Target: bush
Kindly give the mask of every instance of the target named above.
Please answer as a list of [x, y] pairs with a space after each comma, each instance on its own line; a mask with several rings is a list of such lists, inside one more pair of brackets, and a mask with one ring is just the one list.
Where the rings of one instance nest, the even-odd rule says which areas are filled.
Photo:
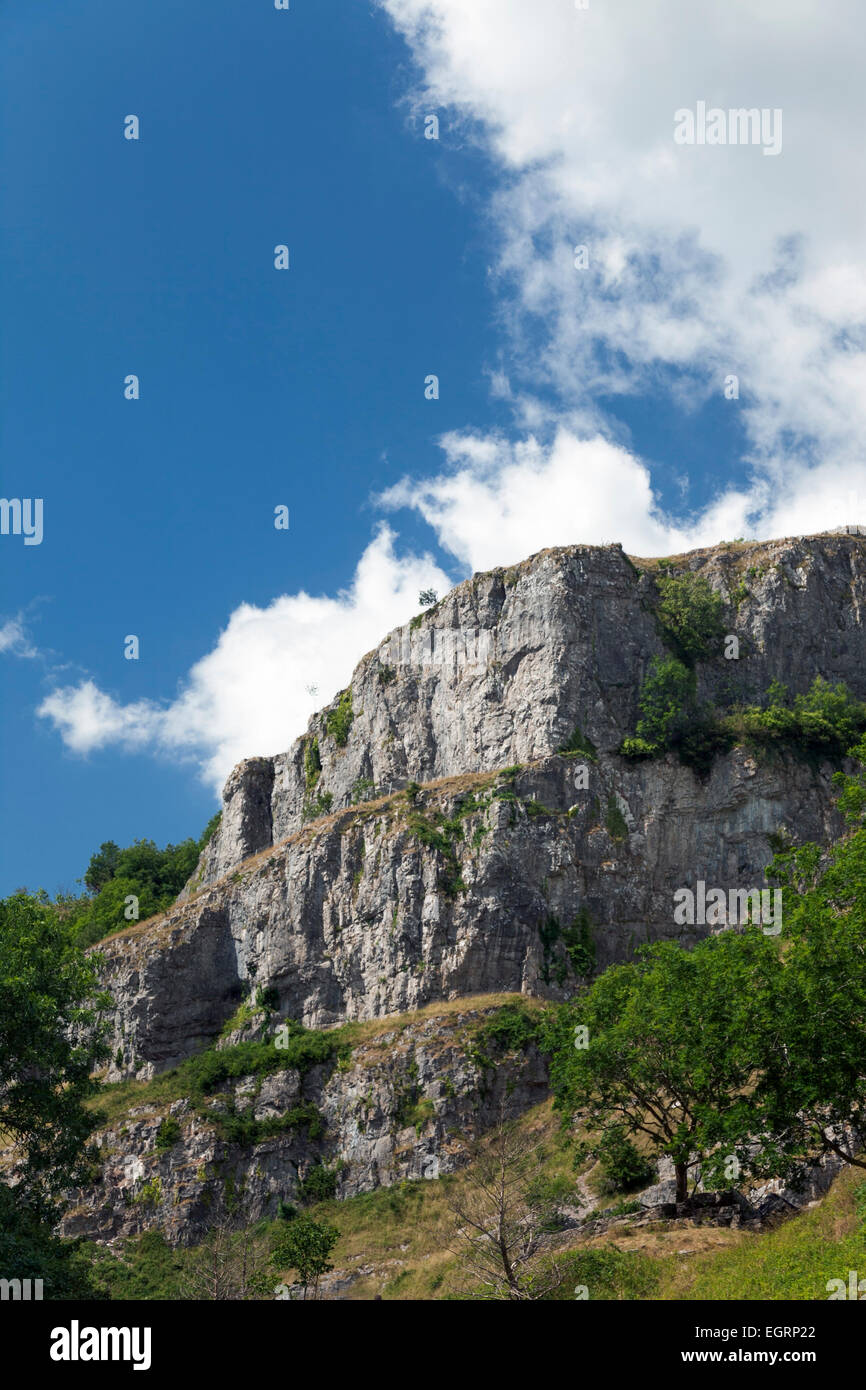
[[167, 1116], [162, 1120], [156, 1134], [155, 1147], [158, 1152], [164, 1152], [173, 1147], [179, 1140], [181, 1136], [181, 1127], [177, 1119], [172, 1116]]
[[299, 1195], [304, 1201], [312, 1203], [333, 1199], [336, 1194], [338, 1178], [337, 1172], [320, 1163], [311, 1168], [306, 1177], [299, 1184]]
[[319, 750], [318, 739], [314, 736], [304, 742], [304, 762], [305, 784], [308, 793], [312, 792], [318, 780], [322, 770]]
[[611, 793], [608, 800], [605, 825], [611, 837], [615, 840], [624, 839], [628, 833], [628, 827], [615, 795]]
[[692, 666], [695, 661], [711, 654], [721, 641], [724, 634], [722, 597], [713, 591], [704, 577], [690, 573], [679, 575], [661, 574], [657, 580], [657, 588], [660, 595], [658, 614], [667, 643], [687, 665]]
[[331, 736], [339, 747], [346, 747], [354, 715], [352, 704], [351, 690], [349, 687], [340, 694], [337, 707], [328, 713], [325, 723], [327, 733]]
[[594, 762], [597, 754], [597, 748], [588, 737], [582, 733], [580, 727], [576, 725], [567, 743], [560, 747], [558, 751], [561, 756], [576, 756], [582, 754]]
[[642, 716], [637, 726], [637, 736], [641, 741], [659, 748], [668, 748], [679, 733], [684, 731], [695, 710], [696, 682], [694, 673], [677, 658], [671, 656], [666, 658], [654, 657], [640, 694], [639, 705]]
[[604, 1180], [604, 1190], [608, 1192], [625, 1192], [647, 1186], [655, 1176], [655, 1170], [652, 1164], [639, 1152], [622, 1127], [612, 1127], [605, 1132], [597, 1148], [597, 1153]]
[[619, 751], [622, 756], [632, 759], [644, 759], [656, 756], [660, 750], [657, 745], [639, 737], [627, 737], [622, 742]]

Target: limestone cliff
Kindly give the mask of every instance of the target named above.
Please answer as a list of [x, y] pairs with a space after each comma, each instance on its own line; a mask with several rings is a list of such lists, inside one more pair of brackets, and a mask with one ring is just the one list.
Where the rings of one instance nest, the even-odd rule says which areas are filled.
[[[235, 1086], [229, 1104], [263, 1115], [292, 1115], [301, 1097], [323, 1120], [315, 1142], [303, 1128], [232, 1145], [183, 1097], [171, 1104], [181, 1132], [170, 1155], [153, 1148], [160, 1109], [134, 1110], [103, 1137], [108, 1162], [101, 1185], [80, 1197], [66, 1228], [111, 1237], [159, 1220], [176, 1240], [201, 1230], [215, 1172], [245, 1187], [253, 1214], [271, 1214], [309, 1164], [322, 1158], [340, 1165], [340, 1192], [348, 1194], [405, 1177], [431, 1176], [456, 1161], [460, 1134], [489, 1120], [497, 1086], [509, 1085], [515, 1106], [532, 1105], [544, 1088], [543, 1062], [532, 1048], [502, 1065], [495, 1084], [475, 1072], [444, 1021], [450, 1003], [503, 992], [534, 998], [566, 998], [596, 969], [629, 957], [638, 944], [667, 936], [689, 942], [706, 928], [675, 925], [673, 893], [700, 881], [725, 889], [761, 887], [776, 838], [824, 841], [839, 832], [830, 763], [733, 749], [700, 775], [671, 756], [634, 763], [615, 751], [636, 725], [641, 681], [666, 644], [657, 618], [656, 562], [629, 559], [620, 546], [548, 550], [513, 568], [472, 577], [361, 660], [350, 683], [285, 754], [247, 759], [227, 779], [221, 823], [183, 895], [166, 915], [121, 931], [100, 945], [105, 981], [116, 1002], [108, 1079], [147, 1081], [224, 1037], [239, 1006], [268, 1001], [271, 1028], [286, 1019], [319, 1030], [427, 1009], [428, 1020], [406, 1025], [418, 1110], [411, 1126], [394, 1119], [401, 1041], [393, 1057], [354, 1051], [346, 1066], [294, 1078], [290, 1071]], [[675, 570], [702, 573], [724, 601], [725, 630], [739, 639], [739, 660], [712, 655], [697, 667], [699, 694], [721, 706], [758, 697], [774, 678], [803, 693], [818, 674], [866, 696], [866, 541], [852, 534], [717, 546], [674, 559]], [[357, 1121], [362, 1087], [373, 1118], [363, 1132]]]
[[[612, 752], [635, 727], [640, 686], [653, 657], [665, 651], [651, 603], [655, 562], [631, 559], [617, 546], [575, 546], [545, 551], [512, 568], [474, 576], [394, 633], [357, 665], [347, 692], [310, 720], [307, 731], [285, 754], [241, 762], [227, 781], [221, 823], [189, 888], [206, 886], [247, 857], [285, 838], [327, 805], [335, 811], [374, 791], [471, 772], [477, 773], [545, 757], [566, 743], [576, 726], [602, 751]], [[824, 536], [718, 546], [676, 558], [677, 568], [702, 574], [727, 603], [728, 630], [740, 639], [740, 660], [733, 664], [720, 653], [700, 666], [700, 695], [722, 701], [758, 697], [775, 678], [795, 692], [804, 691], [816, 675], [846, 682], [862, 699], [866, 692], [866, 546], [861, 538], [847, 535]]]

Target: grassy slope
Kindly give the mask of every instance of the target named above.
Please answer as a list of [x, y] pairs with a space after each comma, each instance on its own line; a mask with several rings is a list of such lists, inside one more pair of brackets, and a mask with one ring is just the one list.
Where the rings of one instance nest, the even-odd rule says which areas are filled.
[[[824, 1300], [828, 1279], [846, 1279], [851, 1268], [866, 1276], [866, 1175], [859, 1169], [842, 1174], [821, 1204], [766, 1233], [742, 1232], [681, 1222], [658, 1222], [636, 1229], [625, 1223], [587, 1242], [572, 1232], [561, 1237], [557, 1255], [563, 1275], [556, 1301], [574, 1300], [576, 1285], [586, 1285], [590, 1300]], [[436, 1300], [468, 1293], [460, 1275], [459, 1261], [449, 1249], [453, 1222], [447, 1200], [466, 1180], [460, 1172], [438, 1181], [406, 1183], [349, 1199], [318, 1204], [312, 1211], [334, 1223], [342, 1233], [333, 1257], [336, 1274], [353, 1282], [342, 1296], [353, 1299]], [[127, 1246], [125, 1269], [105, 1254], [99, 1257], [107, 1287], [118, 1297], [176, 1297], [176, 1278], [188, 1258], [188, 1251], [168, 1252], [153, 1234]], [[574, 1175], [571, 1148], [547, 1102], [523, 1121], [545, 1138], [547, 1155], [543, 1168], [548, 1175]], [[273, 1223], [262, 1223], [264, 1237]]]

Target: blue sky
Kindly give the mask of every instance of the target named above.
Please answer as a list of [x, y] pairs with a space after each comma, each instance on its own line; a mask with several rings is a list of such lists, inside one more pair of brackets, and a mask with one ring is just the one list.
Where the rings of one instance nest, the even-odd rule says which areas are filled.
[[[527, 49], [525, 6], [478, 4], [490, 40], [476, 53], [457, 6], [437, 0], [435, 38], [415, 1], [295, 0], [285, 13], [260, 0], [152, 0], [144, 7], [99, 0], [8, 0], [0, 13], [0, 124], [4, 168], [0, 412], [4, 496], [44, 498], [43, 544], [0, 536], [4, 689], [2, 890], [72, 887], [101, 841], [196, 836], [218, 804], [216, 788], [236, 757], [286, 747], [379, 635], [416, 612], [419, 583], [446, 584], [554, 542], [616, 540], [647, 554], [735, 534], [764, 534], [803, 515], [850, 520], [839, 500], [852, 490], [851, 445], [834, 434], [832, 399], [805, 420], [793, 362], [790, 401], [769, 369], [757, 372], [741, 341], [746, 290], [706, 227], [690, 225], [688, 186], [665, 226], [645, 208], [575, 191], [574, 170], [635, 157], [622, 130], [638, 132], [648, 117], [610, 119], [592, 149], [566, 144], [560, 118], [580, 80], [558, 69], [560, 15], [544, 0], [551, 49], [527, 56], [542, 92], [565, 80], [559, 108], [546, 114], [513, 56]], [[809, 199], [790, 207], [791, 178], [752, 160], [741, 194], [753, 204], [755, 168], [770, 190], [750, 275], [777, 265], [782, 233], [809, 234]], [[599, 267], [578, 287], [570, 246], [589, 237]], [[777, 343], [779, 295], [761, 300], [763, 341]], [[744, 372], [740, 400], [733, 404], [717, 389], [726, 365]], [[838, 266], [849, 267], [858, 208], [838, 247]], [[830, 372], [841, 393], [860, 338]], [[790, 513], [774, 513], [784, 453]], [[819, 338], [855, 331], [843, 307]], [[837, 469], [830, 481], [807, 475], [817, 456]], [[716, 183], [740, 179], [746, 164], [717, 166]], [[785, 84], [768, 58], [767, 105]], [[242, 667], [245, 679], [235, 698], [220, 673]], [[275, 244], [290, 246], [291, 270], [274, 270]], [[124, 400], [126, 374], [140, 376], [141, 400]], [[290, 531], [273, 529], [273, 508], [290, 507]], [[124, 660], [123, 639], [138, 634], [141, 660]], [[122, 138], [127, 114], [140, 116], [140, 140]], [[424, 400], [426, 374], [439, 374], [440, 399]], [[424, 139], [424, 115], [440, 118], [440, 140]], [[669, 109], [687, 104], [671, 79]], [[805, 270], [792, 283], [812, 293]], [[526, 486], [534, 505], [514, 505]]]

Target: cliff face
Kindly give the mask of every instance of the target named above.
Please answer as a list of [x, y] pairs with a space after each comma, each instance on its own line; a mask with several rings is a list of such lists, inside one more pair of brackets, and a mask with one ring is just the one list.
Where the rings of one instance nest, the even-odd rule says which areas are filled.
[[[464, 773], [488, 771], [545, 757], [567, 742], [576, 725], [603, 751], [611, 752], [634, 730], [640, 687], [652, 658], [665, 652], [651, 606], [653, 562], [633, 561], [618, 547], [576, 546], [542, 552], [517, 567], [474, 576], [447, 595], [440, 603], [394, 633], [357, 665], [347, 695], [310, 720], [307, 732], [285, 754], [241, 762], [226, 783], [222, 822], [205, 852], [189, 891], [212, 883], [246, 857], [279, 842], [328, 806], [338, 810], [370, 793]], [[721, 652], [699, 669], [699, 695], [723, 703], [760, 696], [775, 678], [795, 692], [806, 690], [816, 674], [846, 682], [862, 699], [866, 694], [866, 546], [858, 536], [829, 535], [713, 548], [678, 558], [677, 567], [704, 575], [725, 600], [728, 631], [739, 638], [740, 660], [726, 660]]]
[[[668, 936], [689, 943], [709, 928], [676, 925], [673, 894], [683, 888], [753, 889], [763, 887], [775, 837], [823, 841], [839, 833], [830, 764], [734, 749], [701, 777], [672, 756], [634, 763], [614, 751], [637, 724], [639, 689], [653, 656], [666, 652], [654, 610], [653, 562], [632, 561], [618, 548], [572, 547], [543, 553], [510, 570], [475, 576], [360, 662], [349, 687], [284, 755], [242, 762], [227, 781], [222, 821], [178, 903], [164, 916], [126, 929], [100, 944], [105, 982], [116, 1002], [108, 1079], [147, 1081], [222, 1038], [239, 1004], [268, 999], [272, 1026], [287, 1018], [316, 1030], [428, 1008], [432, 1016], [370, 1052], [354, 1051], [348, 1066], [241, 1082], [215, 1102], [261, 1117], [291, 1114], [300, 1101], [314, 1105], [323, 1122], [316, 1140], [303, 1128], [231, 1145], [187, 1098], [171, 1103], [182, 1133], [168, 1154], [155, 1148], [160, 1107], [133, 1109], [102, 1135], [107, 1164], [101, 1184], [80, 1198], [65, 1228], [109, 1238], [160, 1223], [173, 1240], [190, 1240], [203, 1229], [226, 1175], [245, 1192], [250, 1218], [270, 1213], [314, 1161], [339, 1161], [343, 1196], [406, 1177], [432, 1177], [458, 1160], [460, 1135], [491, 1122], [497, 1087], [508, 1086], [513, 1109], [534, 1104], [544, 1093], [544, 1064], [532, 1048], [502, 1063], [495, 1081], [476, 1072], [443, 1020], [450, 1004], [503, 991], [526, 997], [564, 999], [595, 969], [629, 957], [640, 943]], [[804, 692], [818, 674], [866, 696], [866, 542], [852, 535], [719, 547], [678, 558], [675, 568], [703, 573], [725, 601], [725, 630], [739, 639], [739, 660], [714, 657], [698, 665], [699, 693], [721, 705], [760, 696], [774, 678]], [[404, 1124], [404, 1062], [420, 1109]], [[577, 729], [592, 742], [585, 752], [559, 752]], [[361, 1091], [370, 1115], [359, 1124]]]
[[[141, 1096], [133, 1098], [129, 1111], [103, 1128], [101, 1176], [91, 1187], [73, 1193], [61, 1227], [63, 1234], [107, 1241], [159, 1227], [171, 1243], [190, 1245], [201, 1239], [209, 1227], [242, 1206], [246, 1221], [275, 1216], [279, 1200], [294, 1201], [311, 1169], [325, 1165], [335, 1174], [335, 1196], [348, 1197], [405, 1180], [432, 1179], [453, 1170], [460, 1158], [462, 1139], [484, 1131], [495, 1121], [505, 1096], [511, 1109], [522, 1112], [546, 1098], [546, 1066], [534, 1043], [499, 1056], [493, 1068], [472, 1054], [473, 1033], [495, 1009], [492, 1001], [467, 1002], [459, 1008], [389, 1021], [355, 1042], [345, 1065], [321, 1064], [304, 1073], [290, 1066], [259, 1079], [251, 1075], [225, 1085], [201, 1107], [184, 1098], [168, 1101]], [[226, 1139], [217, 1118], [224, 1110], [260, 1124], [303, 1116], [283, 1132], [249, 1144]], [[160, 1148], [159, 1134], [168, 1117], [177, 1124], [171, 1145]]]
[[589, 913], [598, 967], [628, 956], [636, 945], [661, 937], [694, 938], [674, 921], [673, 892], [701, 881], [721, 888], [760, 887], [772, 852], [768, 837], [780, 832], [821, 841], [836, 830], [830, 766], [815, 768], [787, 757], [764, 764], [738, 749], [703, 780], [672, 758], [636, 764], [601, 754], [597, 762], [554, 755], [517, 772], [448, 779], [421, 792], [414, 807], [403, 793], [324, 818], [247, 861], [161, 918], [131, 928], [101, 943], [106, 984], [117, 1000], [112, 1075], [150, 1076], [215, 1038], [242, 998], [258, 987], [276, 991], [280, 1013], [317, 1029], [351, 1019], [375, 1018], [439, 1000], [498, 990], [562, 998], [578, 981], [561, 940], [549, 941], [551, 918], [567, 929], [583, 908]]

